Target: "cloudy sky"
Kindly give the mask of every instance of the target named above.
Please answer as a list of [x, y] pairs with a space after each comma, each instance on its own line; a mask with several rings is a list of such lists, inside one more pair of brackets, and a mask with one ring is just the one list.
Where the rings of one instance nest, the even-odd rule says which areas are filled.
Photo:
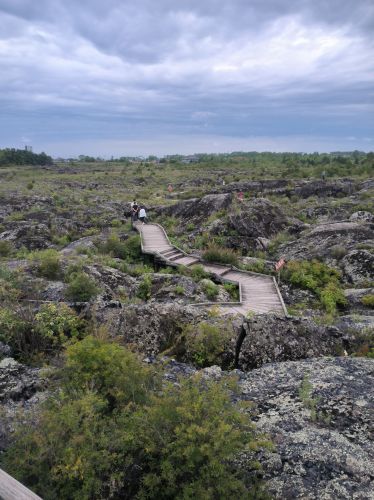
[[32, 144], [34, 151], [43, 150], [52, 155], [73, 156], [84, 154], [107, 156], [254, 150], [289, 151], [374, 150], [374, 0], [50, 0], [0, 0], [0, 147], [21, 147]]

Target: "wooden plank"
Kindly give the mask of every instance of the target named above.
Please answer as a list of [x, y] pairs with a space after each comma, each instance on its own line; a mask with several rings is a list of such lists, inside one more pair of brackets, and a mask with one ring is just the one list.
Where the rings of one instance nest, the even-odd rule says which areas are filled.
[[0, 469], [0, 498], [3, 500], [42, 500], [41, 498], [8, 474], [4, 471]]

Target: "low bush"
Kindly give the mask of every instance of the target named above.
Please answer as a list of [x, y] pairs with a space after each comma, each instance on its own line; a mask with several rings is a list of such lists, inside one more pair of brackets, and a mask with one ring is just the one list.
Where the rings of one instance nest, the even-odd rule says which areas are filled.
[[70, 275], [68, 285], [65, 292], [65, 297], [69, 300], [76, 302], [87, 302], [96, 296], [97, 296], [100, 290], [95, 281], [88, 275], [85, 272], [79, 271], [77, 272], [72, 272]]
[[234, 380], [225, 378], [219, 382], [203, 380], [197, 376], [171, 384], [165, 384], [160, 392], [159, 375], [153, 368], [140, 363], [136, 356], [118, 345], [89, 337], [67, 349], [66, 366], [60, 372], [62, 387], [44, 406], [37, 420], [22, 423], [6, 453], [1, 456], [1, 466], [7, 471], [47, 500], [56, 499], [67, 500], [97, 498], [127, 498], [172, 499], [203, 498], [207, 500], [218, 498], [266, 498], [259, 486], [246, 485], [238, 469], [233, 463], [233, 457], [247, 449], [256, 450], [269, 444], [256, 438], [249, 416], [231, 401], [230, 394], [237, 387]]
[[30, 362], [31, 359], [40, 358], [41, 355], [55, 353], [70, 342], [80, 338], [83, 333], [84, 327], [84, 322], [78, 318], [77, 314], [65, 304], [55, 304], [51, 303], [42, 305], [36, 315], [30, 308], [0, 308], [0, 340], [11, 346], [14, 356], [20, 360]]
[[0, 267], [0, 301], [4, 303], [12, 303], [20, 297], [21, 293], [21, 282], [20, 275], [16, 272], [11, 271], [4, 267]]
[[138, 261], [142, 255], [140, 241], [140, 236], [138, 235], [131, 236], [125, 240], [121, 240], [118, 235], [113, 233], [107, 239], [104, 243], [101, 242], [97, 242], [96, 245], [101, 253], [106, 253], [111, 255], [114, 257], [129, 261], [130, 262]]
[[229, 346], [232, 335], [232, 327], [227, 323], [211, 324], [206, 322], [202, 322], [197, 325], [187, 325], [184, 329], [181, 337], [185, 352], [185, 361], [191, 361], [199, 367], [206, 367], [215, 364], [221, 365], [222, 361], [222, 356]]
[[151, 298], [152, 290], [152, 276], [150, 275], [144, 275], [143, 279], [139, 285], [137, 292], [137, 297], [147, 301]]
[[218, 286], [212, 281], [209, 279], [205, 279], [201, 281], [202, 288], [204, 292], [208, 299], [213, 300], [217, 297], [219, 290]]
[[185, 288], [183, 286], [179, 285], [177, 285], [174, 290], [176, 294], [180, 295], [184, 295], [185, 293]]
[[333, 245], [335, 246], [331, 247], [331, 256], [338, 260], [342, 259], [347, 253], [347, 249], [344, 247], [340, 245]]
[[0, 240], [0, 257], [7, 257], [11, 254], [14, 249], [13, 245], [11, 242], [4, 240]]
[[37, 252], [33, 252], [30, 256], [31, 260], [37, 265], [37, 269], [38, 275], [52, 280], [59, 279], [62, 274], [60, 259], [59, 253], [55, 250], [51, 249], [43, 250]]
[[236, 253], [232, 250], [227, 248], [222, 248], [215, 245], [211, 245], [204, 251], [202, 256], [205, 261], [210, 262], [215, 262], [238, 266], [238, 257]]
[[239, 293], [239, 289], [237, 285], [229, 283], [225, 283], [224, 285], [224, 289], [229, 293], [232, 300], [236, 302], [237, 300], [238, 302], [240, 298]]
[[361, 301], [363, 305], [367, 307], [374, 308], [374, 295], [370, 294], [361, 298]]
[[340, 272], [316, 260], [310, 261], [289, 261], [282, 272], [283, 277], [292, 284], [301, 288], [310, 290], [316, 294], [325, 310], [331, 314], [335, 314], [337, 306], [344, 306], [347, 302], [340, 284]]
[[194, 265], [191, 269], [191, 276], [194, 281], [198, 282], [205, 278], [209, 278], [210, 274], [209, 273], [205, 271], [203, 266], [199, 264], [200, 265]]

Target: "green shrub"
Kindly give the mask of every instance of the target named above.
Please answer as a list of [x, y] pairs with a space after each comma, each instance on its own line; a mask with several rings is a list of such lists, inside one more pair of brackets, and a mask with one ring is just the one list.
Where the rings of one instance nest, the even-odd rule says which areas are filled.
[[246, 264], [243, 266], [244, 270], [259, 273], [264, 273], [265, 271], [265, 260], [261, 259], [257, 259], [259, 260]]
[[198, 282], [203, 279], [205, 278], [209, 278], [210, 274], [209, 273], [205, 271], [203, 266], [199, 264], [200, 265], [194, 265], [191, 269], [191, 276], [194, 280], [194, 281]]
[[87, 302], [94, 297], [97, 296], [100, 290], [93, 279], [84, 272], [78, 272], [70, 274], [70, 280], [66, 289], [65, 294], [66, 298], [73, 301], [78, 302]]
[[347, 302], [346, 298], [343, 291], [338, 284], [334, 282], [330, 282], [321, 290], [319, 294], [321, 303], [326, 311], [331, 314], [335, 314], [337, 306], [345, 306]]
[[59, 254], [56, 250], [50, 249], [39, 251], [31, 254], [31, 260], [37, 264], [37, 271], [39, 275], [48, 279], [57, 279], [61, 277], [61, 269], [60, 258]]
[[130, 261], [137, 261], [142, 255], [140, 241], [140, 235], [135, 235], [130, 237], [125, 240], [120, 240], [119, 235], [112, 233], [107, 239], [105, 243], [97, 242], [96, 244], [99, 249], [101, 253], [107, 253], [117, 258]]
[[208, 279], [205, 279], [201, 281], [202, 288], [205, 294], [208, 298], [208, 299], [213, 300], [217, 297], [219, 290], [218, 286], [212, 281]]
[[333, 245], [335, 246], [331, 247], [331, 256], [338, 260], [342, 259], [347, 253], [347, 249], [344, 247], [340, 245]]
[[286, 266], [282, 273], [283, 277], [292, 284], [301, 288], [310, 290], [318, 296], [322, 305], [328, 313], [332, 314], [336, 312], [337, 306], [344, 306], [347, 302], [340, 284], [340, 272], [316, 260], [310, 261], [290, 261]]
[[30, 362], [30, 358], [34, 358], [41, 354], [46, 354], [58, 351], [62, 347], [72, 340], [78, 339], [83, 330], [84, 324], [77, 316], [76, 313], [65, 304], [55, 304], [51, 303], [42, 305], [35, 315], [31, 309], [23, 308], [12, 309], [6, 308], [0, 308], [0, 340], [11, 346], [15, 356], [23, 361]]
[[255, 438], [253, 427], [247, 414], [231, 402], [230, 392], [235, 390], [235, 381], [226, 379], [219, 382], [202, 380], [198, 375], [177, 384], [166, 384], [160, 392], [159, 378], [150, 367], [142, 365], [133, 354], [119, 346], [88, 337], [68, 348], [66, 366], [61, 371], [62, 387], [44, 406], [37, 420], [26, 422], [24, 418], [10, 448], [1, 457], [2, 467], [45, 499], [75, 500], [101, 498], [144, 498], [168, 500], [194, 498], [210, 500], [218, 498], [266, 498], [257, 486], [255, 491], [247, 488], [237, 468], [231, 463], [234, 456], [248, 449], [256, 450], [269, 444]]
[[83, 324], [73, 309], [72, 309], [63, 303], [56, 304], [51, 303], [47, 304], [42, 304], [39, 311], [35, 316], [35, 324], [34, 328], [43, 340], [45, 347], [39, 348], [37, 349], [42, 351], [59, 349], [69, 341], [78, 339], [82, 330]]
[[13, 250], [13, 246], [11, 242], [4, 240], [0, 240], [0, 256], [3, 257], [7, 257], [11, 254]]
[[174, 290], [176, 294], [180, 295], [184, 295], [185, 293], [185, 288], [183, 286], [179, 285], [177, 285]]
[[361, 298], [361, 301], [363, 305], [367, 307], [374, 308], [374, 296], [372, 293]]
[[17, 272], [11, 271], [7, 268], [0, 267], [0, 302], [12, 302], [16, 300], [20, 297], [21, 293], [20, 286], [21, 288], [21, 281], [20, 276]]
[[214, 364], [221, 364], [221, 358], [228, 347], [233, 333], [232, 328], [228, 323], [222, 323], [215, 325], [206, 322], [202, 322], [197, 325], [187, 325], [183, 330], [181, 339], [183, 339], [186, 356], [186, 361], [193, 361], [197, 366], [202, 367], [210, 366]]
[[133, 266], [129, 267], [127, 271], [131, 276], [138, 277], [143, 275], [144, 274], [151, 273], [155, 272], [153, 268], [147, 265], [141, 264], [140, 264]]
[[226, 248], [222, 248], [215, 245], [211, 245], [204, 251], [202, 256], [205, 261], [210, 262], [215, 262], [238, 266], [238, 259], [237, 255], [233, 250]]
[[152, 290], [152, 276], [148, 274], [143, 277], [143, 279], [139, 285], [137, 292], [137, 297], [147, 301], [151, 298]]
[[224, 285], [224, 289], [229, 293], [232, 300], [235, 301], [239, 301], [240, 298], [239, 293], [239, 289], [237, 285], [229, 283], [225, 283]]

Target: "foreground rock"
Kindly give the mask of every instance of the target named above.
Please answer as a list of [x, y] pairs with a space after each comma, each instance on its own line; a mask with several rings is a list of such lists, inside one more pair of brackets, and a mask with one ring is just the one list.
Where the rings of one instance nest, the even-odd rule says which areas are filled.
[[337, 245], [344, 255], [355, 248], [357, 244], [371, 241], [374, 237], [374, 228], [372, 223], [346, 222], [336, 222], [332, 223], [318, 225], [309, 230], [303, 231], [298, 239], [280, 246], [278, 253], [290, 259], [311, 259], [316, 258], [320, 260], [327, 258], [336, 258], [335, 254]]
[[347, 331], [344, 333], [334, 326], [328, 326], [318, 325], [310, 319], [276, 317], [272, 315], [259, 315], [252, 319], [245, 320], [243, 325], [245, 336], [240, 348], [238, 359], [238, 368], [245, 370], [250, 370], [269, 362], [276, 362], [330, 355], [341, 355], [354, 349], [356, 337]]
[[[239, 378], [239, 392], [234, 398], [252, 403], [249, 411], [259, 433], [265, 433], [274, 445], [274, 449], [244, 454], [237, 458], [235, 466], [247, 472], [249, 484], [255, 477], [262, 476], [271, 498], [282, 500], [306, 499], [341, 500], [366, 500], [374, 498], [374, 458], [373, 435], [374, 391], [374, 361], [366, 358], [322, 358], [303, 361], [269, 364], [245, 374], [239, 370], [234, 372]], [[171, 362], [167, 368], [165, 378], [175, 382], [178, 376], [189, 376], [195, 372], [190, 366]], [[211, 367], [201, 371], [204, 377], [213, 380], [218, 380], [225, 374], [217, 367]], [[262, 467], [259, 473], [253, 470], [253, 460], [258, 460]]]
[[42, 391], [44, 386], [44, 382], [40, 376], [40, 370], [35, 368], [28, 367], [19, 363], [12, 358], [5, 358], [0, 361], [0, 451], [6, 447], [10, 440], [17, 414], [21, 410], [29, 411], [40, 403], [44, 398]]
[[[277, 499], [367, 499], [374, 498], [374, 458], [373, 435], [374, 393], [374, 359], [329, 358], [267, 365], [242, 376], [240, 383], [243, 398], [254, 403], [257, 429], [269, 434], [276, 446], [276, 451], [264, 453], [259, 457], [270, 494]], [[310, 389], [299, 392], [302, 385]]]

